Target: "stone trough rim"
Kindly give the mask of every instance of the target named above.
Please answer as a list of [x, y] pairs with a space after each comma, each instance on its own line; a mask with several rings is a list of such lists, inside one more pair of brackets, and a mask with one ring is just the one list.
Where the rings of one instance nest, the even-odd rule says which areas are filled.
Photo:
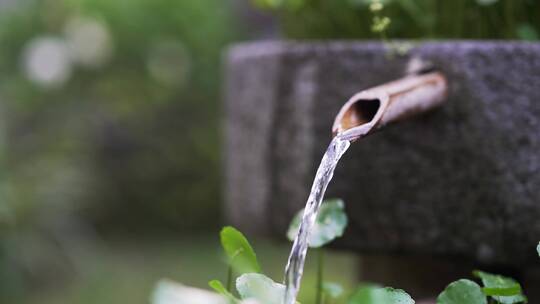
[[[263, 40], [233, 43], [225, 51], [230, 56], [229, 60], [254, 58], [294, 53], [298, 52], [302, 53], [307, 51], [313, 53], [320, 51], [334, 51], [353, 50], [360, 46], [364, 50], [375, 49], [379, 49], [386, 46], [387, 43], [375, 40], [337, 40], [319, 40]], [[407, 44], [411, 44], [410, 50], [429, 47], [457, 47], [462, 50], [471, 49], [481, 49], [488, 50], [492, 48], [500, 48], [532, 46], [540, 47], [540, 42], [516, 40], [428, 40], [424, 41], [420, 40], [391, 40], [390, 43]]]

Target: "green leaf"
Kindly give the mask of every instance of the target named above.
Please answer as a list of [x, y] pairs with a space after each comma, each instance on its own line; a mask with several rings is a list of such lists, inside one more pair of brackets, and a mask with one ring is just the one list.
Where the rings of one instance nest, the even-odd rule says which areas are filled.
[[539, 244], [537, 246], [537, 251], [540, 258], [540, 241]]
[[372, 286], [368, 286], [359, 288], [351, 297], [348, 302], [348, 304], [414, 304], [415, 302], [405, 291], [398, 289], [394, 289], [389, 287], [381, 288], [376, 287]]
[[162, 280], [158, 282], [151, 299], [151, 304], [176, 304], [180, 303], [185, 304], [198, 304], [202, 303], [209, 304], [229, 304], [229, 301], [223, 296], [210, 291], [186, 286], [169, 280]]
[[[328, 200], [325, 200], [321, 206], [312, 231], [310, 232], [309, 245], [312, 248], [318, 248], [332, 241], [338, 237], [342, 236], [347, 225], [348, 220], [344, 210], [344, 202], [340, 199], [332, 199]], [[300, 210], [294, 217], [288, 229], [287, 236], [289, 240], [294, 241], [299, 229], [304, 210]]]
[[243, 234], [233, 227], [227, 226], [222, 229], [220, 235], [222, 247], [223, 247], [226, 253], [229, 258], [229, 262], [235, 271], [240, 274], [247, 273], [254, 273], [252, 272], [260, 273], [261, 271], [255, 252]]
[[526, 297], [522, 294], [522, 289], [519, 283], [514, 279], [502, 276], [480, 271], [474, 271], [473, 275], [481, 279], [484, 286], [483, 291], [486, 295], [492, 296], [497, 302], [505, 304], [523, 303], [527, 301]]
[[342, 286], [336, 283], [332, 282], [324, 282], [322, 287], [323, 293], [330, 297], [330, 298], [334, 298], [334, 299], [339, 297], [343, 294], [344, 290]]
[[208, 284], [209, 284], [209, 286], [217, 292], [221, 294], [229, 299], [231, 303], [239, 303], [239, 299], [237, 299], [234, 295], [229, 292], [219, 280], [211, 280]]
[[515, 287], [502, 288], [496, 287], [483, 287], [482, 290], [486, 295], [491, 296], [512, 296], [517, 295], [521, 293], [521, 288], [517, 286], [513, 286]]
[[462, 279], [449, 284], [446, 288], [437, 298], [437, 304], [487, 304], [487, 299], [483, 292], [478, 284], [470, 280]]
[[[473, 271], [473, 275], [482, 280], [482, 282], [486, 289], [488, 289], [495, 293], [500, 292], [506, 295], [515, 295], [521, 293], [522, 290], [520, 284], [514, 279], [477, 270]], [[497, 291], [498, 288], [501, 291]]]
[[236, 287], [242, 299], [254, 299], [258, 301], [262, 304], [282, 304], [286, 287], [282, 284], [276, 283], [271, 279], [262, 274], [254, 273], [247, 273], [236, 279]]

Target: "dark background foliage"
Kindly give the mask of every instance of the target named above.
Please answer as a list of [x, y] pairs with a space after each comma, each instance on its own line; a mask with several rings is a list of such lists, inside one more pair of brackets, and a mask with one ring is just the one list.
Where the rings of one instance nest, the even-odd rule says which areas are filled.
[[339, 0], [332, 1], [320, 0], [251, 0], [260, 8], [274, 12], [279, 19], [283, 31], [288, 37], [301, 39], [372, 38], [379, 38], [379, 35], [371, 30], [373, 15], [370, 5], [376, 2], [383, 4], [382, 14], [390, 18], [391, 24], [387, 32], [388, 37], [396, 39], [520, 39], [537, 40], [540, 28], [540, 2], [533, 0], [454, 0], [450, 1], [438, 0]]

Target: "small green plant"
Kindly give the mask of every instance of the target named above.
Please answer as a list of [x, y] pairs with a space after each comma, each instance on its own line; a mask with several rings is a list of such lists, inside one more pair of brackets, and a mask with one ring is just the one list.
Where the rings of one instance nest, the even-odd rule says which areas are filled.
[[227, 290], [231, 291], [232, 278], [234, 272], [242, 274], [245, 273], [260, 273], [261, 271], [255, 252], [243, 234], [239, 231], [232, 227], [224, 227], [220, 234], [220, 238], [222, 246], [228, 258]]
[[[208, 284], [214, 292], [190, 287], [167, 280], [159, 281], [152, 298], [152, 304], [282, 304], [286, 287], [263, 274], [254, 249], [245, 236], [235, 228], [229, 226], [222, 229], [220, 235], [221, 243], [227, 258], [227, 281], [225, 285], [218, 280], [211, 280]], [[342, 286], [334, 282], [324, 281], [324, 246], [343, 235], [348, 222], [343, 201], [339, 199], [330, 199], [323, 202], [309, 239], [309, 247], [317, 251], [317, 272], [315, 304], [332, 304], [336, 303], [359, 304], [415, 304], [414, 299], [403, 290], [373, 285], [363, 285], [350, 292], [346, 292]], [[512, 278], [476, 270], [471, 274], [483, 284], [465, 278], [451, 283], [438, 296], [436, 304], [513, 304], [528, 303], [520, 284]], [[294, 217], [287, 232], [287, 237], [292, 241], [296, 237], [304, 210], [300, 210]], [[540, 242], [537, 249], [540, 256]], [[234, 281], [235, 289], [231, 289]]]
[[438, 296], [437, 300], [437, 304], [486, 304], [487, 302], [486, 297], [483, 293], [481, 287], [476, 283], [470, 280], [465, 279], [461, 279], [448, 285], [444, 291]]
[[467, 279], [462, 279], [449, 284], [437, 299], [437, 304], [485, 304], [489, 303], [510, 304], [527, 303], [527, 299], [522, 291], [521, 285], [514, 279], [477, 270], [473, 272], [474, 276], [481, 280], [483, 287], [472, 281]]
[[473, 275], [482, 280], [484, 286], [482, 290], [486, 295], [491, 297], [498, 302], [503, 303], [523, 303], [527, 302], [527, 298], [522, 294], [522, 290], [521, 286], [518, 282], [513, 279], [480, 271], [474, 271]]

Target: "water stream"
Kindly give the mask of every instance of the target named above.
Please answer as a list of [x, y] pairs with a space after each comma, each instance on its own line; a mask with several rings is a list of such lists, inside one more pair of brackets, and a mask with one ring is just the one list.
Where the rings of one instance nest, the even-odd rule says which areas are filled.
[[340, 159], [350, 146], [350, 141], [337, 134], [331, 142], [322, 159], [316, 174], [306, 205], [298, 233], [293, 244], [285, 271], [285, 278], [284, 282], [286, 287], [284, 304], [294, 304], [299, 290], [306, 256], [308, 248], [309, 235], [315, 222], [319, 210], [326, 190], [333, 176], [334, 171]]

